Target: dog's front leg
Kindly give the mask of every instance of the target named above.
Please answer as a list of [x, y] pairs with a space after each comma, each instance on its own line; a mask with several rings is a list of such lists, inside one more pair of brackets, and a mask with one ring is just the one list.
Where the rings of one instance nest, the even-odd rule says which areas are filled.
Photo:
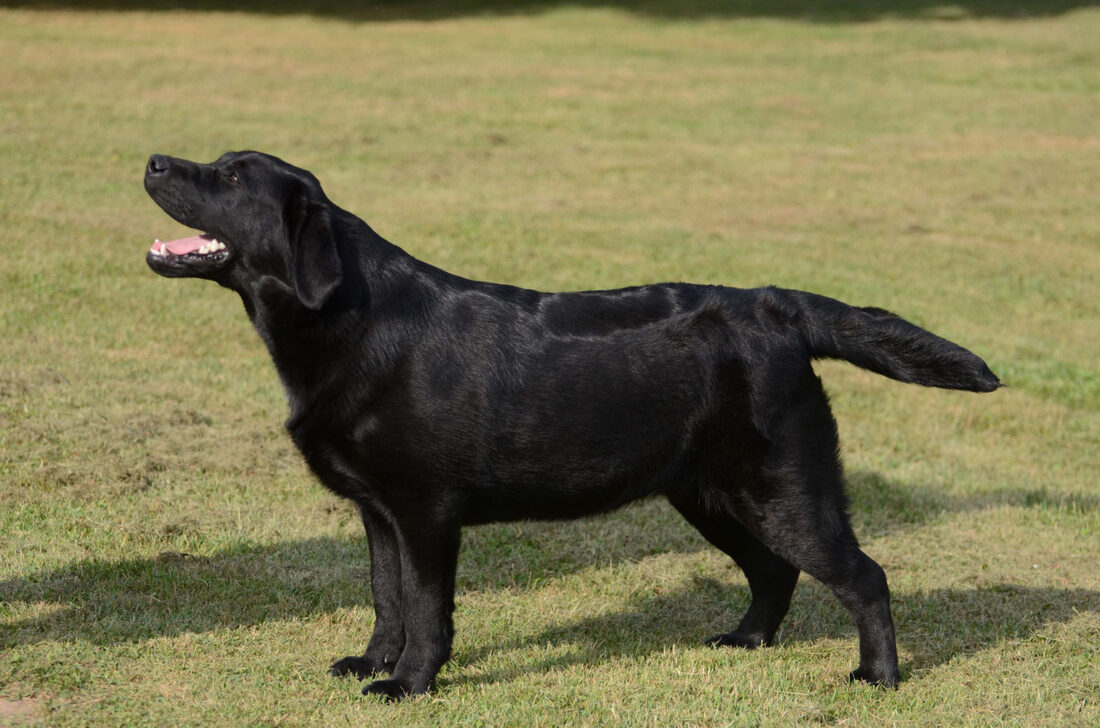
[[413, 517], [397, 524], [397, 536], [400, 553], [402, 608], [406, 638], [404, 648], [390, 678], [375, 681], [364, 687], [363, 694], [380, 694], [391, 700], [428, 692], [439, 670], [449, 657], [452, 644], [455, 576], [461, 529], [456, 523], [440, 523]]
[[384, 673], [392, 673], [405, 646], [405, 629], [401, 606], [401, 566], [397, 535], [392, 526], [369, 503], [358, 503], [367, 536], [371, 563], [371, 588], [376, 619], [373, 633], [363, 656], [348, 656], [331, 665], [330, 673], [337, 676], [353, 675], [361, 679]]

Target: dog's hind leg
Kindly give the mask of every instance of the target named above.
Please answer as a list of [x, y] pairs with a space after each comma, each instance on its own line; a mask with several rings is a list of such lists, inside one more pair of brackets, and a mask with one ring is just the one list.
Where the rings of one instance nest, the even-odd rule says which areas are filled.
[[337, 676], [352, 675], [362, 679], [381, 673], [392, 673], [404, 648], [405, 634], [401, 605], [401, 567], [397, 536], [392, 526], [366, 502], [358, 505], [367, 536], [370, 556], [372, 598], [375, 612], [375, 627], [363, 656], [350, 656], [339, 660], [330, 667], [330, 674]]
[[835, 426], [824, 391], [816, 378], [808, 381], [773, 425], [766, 444], [754, 466], [742, 470], [738, 481], [717, 498], [774, 554], [828, 586], [853, 617], [860, 637], [860, 662], [849, 678], [889, 687], [895, 686], [899, 678], [894, 628], [890, 611], [890, 597], [886, 576], [881, 567], [861, 550], [849, 521]]
[[752, 593], [750, 606], [734, 631], [709, 638], [706, 642], [713, 646], [736, 646], [748, 648], [770, 645], [787, 611], [799, 574], [799, 570], [773, 553], [724, 510], [709, 508], [701, 501], [696, 493], [669, 495], [670, 502], [709, 542], [733, 558], [745, 574]]
[[[890, 611], [890, 596], [885, 574], [881, 567], [861, 550], [844, 517], [842, 521], [836, 513], [818, 513], [816, 524], [801, 513], [784, 512], [783, 504], [768, 505], [762, 538], [773, 550], [830, 588], [839, 600], [853, 616], [859, 633], [860, 647], [860, 664], [848, 677], [891, 688], [897, 685], [899, 677], [894, 627]], [[773, 528], [773, 523], [787, 520], [781, 528]]]
[[894, 629], [889, 604], [889, 590], [883, 569], [861, 550], [848, 519], [835, 423], [821, 382], [808, 371], [805, 376], [784, 378], [784, 390], [774, 397], [758, 391], [756, 404], [771, 405], [766, 417], [746, 421], [737, 408], [716, 415], [715, 421], [726, 426], [710, 430], [698, 471], [708, 475], [694, 501], [673, 502], [710, 540], [735, 558], [745, 571], [753, 592], [753, 602], [739, 629], [717, 642], [741, 644], [743, 637], [770, 638], [786, 610], [797, 573], [802, 570], [827, 586], [853, 616], [860, 637], [860, 664], [849, 677], [884, 686], [895, 686], [899, 677]]

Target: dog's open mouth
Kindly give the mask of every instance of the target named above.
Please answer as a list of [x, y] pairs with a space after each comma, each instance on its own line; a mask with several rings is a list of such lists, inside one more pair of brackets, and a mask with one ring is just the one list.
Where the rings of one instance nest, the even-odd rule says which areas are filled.
[[186, 257], [194, 260], [205, 259], [214, 260], [223, 259], [229, 255], [225, 244], [208, 234], [202, 234], [165, 242], [157, 239], [149, 251], [152, 255], [165, 258], [176, 257]]
[[170, 241], [155, 240], [147, 255], [147, 261], [155, 271], [164, 275], [177, 276], [200, 275], [218, 268], [230, 258], [230, 251], [227, 246], [212, 235], [204, 233]]

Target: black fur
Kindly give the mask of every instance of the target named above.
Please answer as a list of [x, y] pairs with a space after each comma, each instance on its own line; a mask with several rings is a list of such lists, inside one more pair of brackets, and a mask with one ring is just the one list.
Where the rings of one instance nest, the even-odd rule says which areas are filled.
[[376, 624], [365, 654], [336, 661], [332, 674], [379, 677], [364, 689], [394, 699], [427, 691], [450, 653], [456, 561], [462, 525], [504, 520], [569, 518], [607, 511], [647, 495], [664, 495], [707, 539], [738, 562], [751, 586], [752, 603], [735, 631], [712, 638], [711, 644], [750, 647], [770, 644], [784, 616], [800, 570], [825, 583], [851, 613], [860, 633], [860, 663], [850, 677], [892, 687], [899, 677], [886, 578], [881, 568], [860, 550], [847, 518], [835, 422], [811, 360], [838, 357], [901, 381], [981, 392], [995, 390], [1000, 382], [978, 357], [883, 310], [857, 308], [815, 294], [772, 288], [750, 290], [668, 283], [611, 291], [546, 293], [459, 278], [413, 258], [327, 199], [313, 175], [267, 155], [241, 151], [204, 165], [157, 155], [151, 158], [144, 178], [147, 191], [169, 215], [226, 243], [226, 255], [148, 255], [149, 266], [162, 275], [206, 277], [238, 292], [256, 329], [268, 347], [290, 400], [288, 430], [322, 484], [357, 504], [368, 535]]

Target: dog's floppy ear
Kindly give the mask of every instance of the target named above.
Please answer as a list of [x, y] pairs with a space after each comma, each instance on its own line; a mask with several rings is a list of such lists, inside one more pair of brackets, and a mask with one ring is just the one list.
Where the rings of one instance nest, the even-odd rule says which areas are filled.
[[296, 294], [303, 305], [310, 310], [319, 310], [342, 281], [342, 268], [333, 233], [331, 213], [328, 205], [312, 202], [305, 196], [299, 194], [292, 197], [285, 210], [285, 218], [291, 262], [291, 273]]

